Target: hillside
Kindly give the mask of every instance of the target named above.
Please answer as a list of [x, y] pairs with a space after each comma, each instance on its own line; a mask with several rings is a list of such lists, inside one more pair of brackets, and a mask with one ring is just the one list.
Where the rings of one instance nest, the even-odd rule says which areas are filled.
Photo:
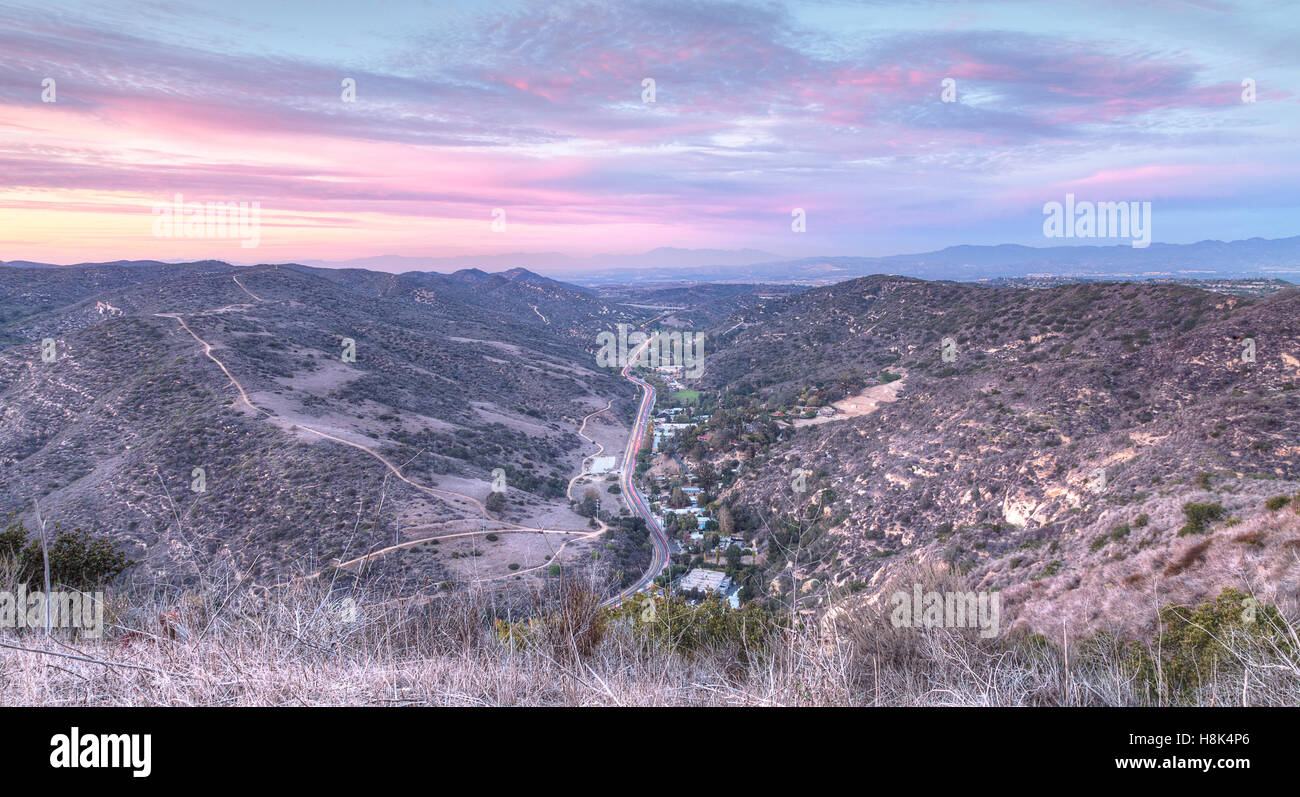
[[[587, 520], [568, 509], [568, 482], [596, 447], [576, 434], [585, 416], [611, 404], [599, 423], [613, 436], [633, 406], [634, 391], [615, 374], [595, 369], [588, 348], [597, 331], [645, 317], [645, 312], [606, 303], [577, 288], [520, 271], [499, 275], [396, 275], [283, 266], [236, 268], [219, 262], [170, 266], [132, 265], [1, 269], [0, 320], [0, 483], [0, 512], [29, 520], [36, 500], [48, 516], [122, 541], [139, 565], [132, 577], [194, 578], [220, 561], [258, 583], [280, 579], [437, 531], [500, 529], [499, 545], [411, 551], [370, 563], [385, 575], [432, 584], [513, 578], [506, 564], [543, 565], [564, 539], [559, 531], [586, 529]], [[507, 502], [496, 512], [482, 507], [496, 468], [506, 473]], [[44, 363], [40, 340], [56, 339], [57, 360]], [[553, 535], [519, 534], [519, 527], [557, 529]], [[344, 361], [344, 339], [355, 341], [355, 362]], [[204, 491], [192, 491], [196, 468], [203, 468]]]
[[[1005, 606], [1039, 630], [1110, 625], [1136, 632], [1150, 629], [1152, 590], [1166, 599], [1195, 601], [1228, 583], [1255, 589], [1271, 600], [1295, 600], [1300, 582], [1300, 524], [1292, 511], [1268, 512], [1265, 501], [1300, 489], [1300, 291], [1288, 290], [1263, 299], [1229, 296], [1176, 285], [1105, 283], [1070, 285], [1036, 291], [871, 276], [769, 302], [719, 323], [704, 381], [734, 404], [829, 403], [856, 395], [871, 379], [899, 379], [896, 394], [865, 414], [812, 425], [770, 427], [771, 446], [735, 445], [744, 438], [722, 429], [709, 442], [718, 451], [754, 452], [739, 482], [723, 495], [755, 531], [766, 552], [767, 597], [824, 609], [838, 596], [850, 605], [871, 602], [891, 573], [920, 562], [947, 563], [975, 589], [1002, 591]], [[1219, 520], [1180, 537], [1187, 502], [1222, 505]], [[793, 492], [791, 474], [798, 468], [811, 473], [805, 493]], [[1254, 339], [1255, 362], [1242, 362], [1248, 338]], [[943, 359], [944, 339], [951, 339], [951, 363]]]
[[[707, 329], [702, 389], [723, 409], [749, 408], [747, 426], [718, 411], [689, 453], [728, 477], [718, 497], [762, 552], [754, 597], [817, 612], [872, 603], [892, 576], [917, 564], [943, 563], [976, 589], [1001, 591], [1009, 612], [1036, 628], [1114, 624], [1141, 634], [1152, 618], [1135, 610], [1153, 589], [1188, 603], [1213, 595], [1220, 586], [1256, 587], [1272, 601], [1296, 599], [1295, 514], [1265, 510], [1265, 501], [1298, 492], [1300, 290], [1259, 297], [1165, 283], [1074, 283], [1041, 288], [937, 282], [879, 275], [809, 290], [724, 285], [588, 290], [524, 271], [393, 274], [284, 265], [244, 268], [205, 263], [5, 268], [0, 388], [6, 410], [0, 422], [0, 510], [30, 522], [34, 500], [52, 517], [122, 541], [139, 564], [130, 577], [192, 580], [219, 564], [260, 585], [342, 564], [345, 571], [421, 587], [540, 585], [556, 567], [598, 562], [604, 577], [626, 581], [646, 553], [635, 539], [596, 551], [597, 524], [570, 506], [583, 458], [622, 446], [635, 397], [628, 383], [592, 365], [595, 335], [622, 322]], [[1187, 503], [1220, 506], [1197, 533], [1183, 533]], [[507, 501], [486, 506], [494, 469], [506, 473]], [[808, 405], [836, 410], [792, 421], [772, 409]], [[55, 362], [40, 359], [44, 338], [58, 341]], [[802, 493], [790, 488], [797, 471], [809, 474]], [[355, 363], [343, 359], [345, 338], [355, 343]], [[201, 467], [204, 490], [191, 489]]]

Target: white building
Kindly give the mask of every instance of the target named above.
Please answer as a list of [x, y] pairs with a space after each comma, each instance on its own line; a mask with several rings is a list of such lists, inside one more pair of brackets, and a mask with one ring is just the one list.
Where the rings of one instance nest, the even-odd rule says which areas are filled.
[[739, 608], [739, 588], [724, 572], [696, 567], [680, 579], [677, 585], [678, 592], [688, 592], [694, 590], [698, 590], [706, 593], [711, 592], [726, 599], [732, 608]]

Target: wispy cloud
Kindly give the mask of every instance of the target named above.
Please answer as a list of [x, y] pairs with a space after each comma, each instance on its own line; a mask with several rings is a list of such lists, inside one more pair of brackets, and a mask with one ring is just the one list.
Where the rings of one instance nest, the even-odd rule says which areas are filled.
[[[1162, 198], [1175, 217], [1181, 203], [1203, 215], [1207, 198], [1267, 206], [1252, 234], [1291, 235], [1296, 202], [1277, 187], [1297, 174], [1295, 61], [1241, 72], [1254, 56], [1250, 40], [1153, 45], [1135, 40], [1119, 23], [1072, 32], [1047, 23], [1051, 6], [1024, 5], [1018, 18], [877, 28], [862, 25], [862, 13], [889, 14], [889, 8], [844, 6], [828, 12], [775, 3], [521, 4], [417, 24], [404, 17], [366, 19], [365, 47], [342, 59], [336, 46], [292, 42], [291, 22], [311, 14], [334, 15], [342, 39], [351, 20], [342, 10], [305, 5], [290, 20], [215, 18], [177, 6], [135, 5], [132, 18], [74, 6], [0, 11], [0, 208], [0, 258], [223, 256], [218, 243], [150, 239], [148, 206], [179, 191], [196, 200], [260, 200], [268, 229], [261, 242], [267, 259], [545, 249], [584, 253], [669, 246], [760, 247], [793, 254], [879, 252], [961, 242], [977, 227], [997, 239], [1033, 241], [1038, 207], [1065, 187], [1118, 199]], [[790, 233], [792, 207], [808, 210], [808, 233]], [[1258, 103], [1242, 103], [1241, 79], [1260, 80]], [[508, 233], [491, 233], [491, 210], [507, 209]], [[41, 80], [57, 80], [57, 103], [41, 102]], [[957, 102], [941, 102], [941, 80], [956, 80]], [[340, 99], [345, 76], [358, 84], [355, 103]], [[642, 102], [643, 78], [655, 80], [655, 103]], [[1181, 9], [1194, 21], [1229, 12]], [[1238, 229], [1204, 230], [1199, 231], [1231, 238]]]

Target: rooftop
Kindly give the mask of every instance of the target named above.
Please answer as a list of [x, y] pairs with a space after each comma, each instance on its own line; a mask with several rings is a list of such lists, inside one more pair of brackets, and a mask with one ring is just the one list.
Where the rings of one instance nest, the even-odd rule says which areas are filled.
[[724, 572], [699, 568], [695, 568], [686, 574], [678, 583], [678, 589], [682, 591], [689, 591], [693, 589], [704, 591], [711, 590], [715, 592], [722, 593], [729, 591], [732, 585], [730, 580]]

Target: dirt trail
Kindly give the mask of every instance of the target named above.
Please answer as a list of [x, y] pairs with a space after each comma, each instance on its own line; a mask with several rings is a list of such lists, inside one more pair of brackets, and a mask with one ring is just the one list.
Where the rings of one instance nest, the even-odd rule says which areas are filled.
[[[448, 497], [472, 504], [486, 519], [494, 520], [480, 501], [470, 496], [452, 491], [429, 487], [417, 483], [404, 476], [398, 467], [381, 454], [369, 447], [296, 422], [288, 422], [290, 429], [299, 429], [318, 436], [365, 452], [380, 462], [402, 481], [418, 490], [436, 497]], [[174, 318], [194, 339], [204, 347], [204, 354], [211, 360], [218, 365], [238, 391], [241, 401], [250, 409], [268, 418], [276, 418], [252, 402], [242, 384], [236, 379], [223, 362], [212, 354], [213, 346], [198, 336], [178, 313], [160, 313], [155, 315], [162, 317]]]
[[[584, 418], [577, 434], [595, 445], [600, 449], [596, 453], [583, 458], [580, 463], [579, 472], [569, 480], [566, 490], [566, 497], [571, 500], [576, 500], [572, 495], [572, 490], [578, 479], [587, 474], [586, 468], [589, 461], [602, 455], [605, 450], [603, 445], [587, 435], [585, 431], [588, 421], [593, 417], [608, 411], [612, 405], [613, 399], [610, 399], [604, 408], [588, 414]], [[606, 531], [608, 527], [603, 520], [597, 518], [600, 533]]]
[[[336, 562], [333, 567], [344, 569], [366, 564], [371, 560], [401, 550], [420, 546], [436, 541], [493, 534], [559, 534], [568, 535], [579, 539], [601, 534], [600, 530], [555, 530], [513, 526], [505, 528], [486, 528], [478, 531], [460, 532], [418, 538], [406, 541], [370, 552], [342, 562]], [[546, 561], [542, 564], [531, 568], [517, 570], [498, 576], [476, 579], [471, 583], [477, 583], [511, 577], [550, 566], [552, 561]], [[268, 585], [272, 587], [283, 587], [295, 582], [317, 579], [326, 568], [282, 583]], [[552, 560], [570, 543], [575, 540], [567, 540], [552, 552]]]
[[240, 281], [237, 276], [231, 275], [234, 281], [244, 292], [257, 301], [261, 302], [265, 300], [255, 294], [245, 287]]
[[[426, 494], [442, 499], [448, 498], [471, 504], [485, 520], [500, 524], [503, 528], [420, 538], [375, 551], [334, 566], [345, 567], [394, 551], [425, 543], [431, 540], [496, 533], [525, 533], [560, 534], [582, 537], [597, 535], [607, 530], [605, 524], [599, 520], [600, 526], [597, 530], [575, 529], [546, 529], [530, 527], [493, 517], [478, 499], [462, 493], [422, 485], [408, 478], [387, 458], [372, 448], [302, 424], [289, 421], [289, 428], [306, 432], [363, 451], [381, 463], [401, 481]], [[236, 389], [243, 404], [254, 412], [271, 419], [276, 417], [253, 403], [241, 382], [236, 378], [222, 361], [213, 354], [213, 346], [196, 334], [179, 313], [156, 313], [157, 317], [174, 318], [188, 334], [203, 347], [203, 353], [220, 368]], [[585, 435], [586, 422], [592, 417], [608, 410], [612, 404], [612, 398], [605, 408], [589, 414], [584, 419], [578, 434], [599, 446], [603, 452], [603, 446]], [[235, 283], [252, 298], [260, 302], [266, 301], [249, 290], [233, 275]], [[553, 552], [555, 556], [572, 540], [568, 540]], [[319, 570], [302, 578], [313, 579], [321, 574]], [[537, 568], [512, 572], [508, 575], [517, 575]], [[284, 586], [291, 581], [270, 586]], [[571, 479], [569, 489], [574, 485]]]

